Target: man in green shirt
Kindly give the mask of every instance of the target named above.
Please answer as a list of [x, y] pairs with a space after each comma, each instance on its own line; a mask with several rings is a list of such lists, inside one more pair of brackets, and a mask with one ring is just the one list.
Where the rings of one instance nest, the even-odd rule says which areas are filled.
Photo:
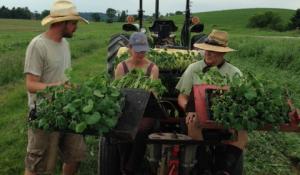
[[[236, 51], [228, 47], [228, 36], [227, 32], [217, 30], [213, 30], [204, 43], [199, 44], [195, 44], [194, 47], [201, 49], [205, 51], [204, 59], [188, 66], [186, 70], [179, 81], [176, 87], [180, 92], [178, 99], [178, 103], [185, 111], [191, 91], [194, 84], [201, 84], [203, 81], [198, 77], [199, 73], [203, 73], [208, 72], [210, 68], [215, 67], [221, 74], [225, 76], [232, 77], [237, 74], [242, 75], [241, 71], [237, 68], [224, 60], [224, 55], [228, 52]], [[216, 152], [211, 155], [215, 155], [214, 163], [209, 165], [209, 160], [205, 160], [204, 155], [207, 154], [207, 149], [204, 145], [200, 145], [197, 154], [199, 155], [198, 159], [200, 168], [200, 172], [205, 173], [205, 171], [213, 171], [213, 173], [233, 174], [235, 175], [242, 174], [242, 153], [247, 143], [247, 133], [244, 131], [239, 131], [238, 134], [237, 141], [225, 141], [219, 148], [215, 147], [209, 152]], [[188, 134], [194, 139], [203, 140], [202, 129], [203, 129], [199, 122], [199, 121], [194, 112], [187, 114], [186, 120], [189, 130]], [[203, 165], [207, 165], [206, 167]]]
[[[64, 38], [71, 38], [76, 30], [78, 21], [82, 21], [88, 23], [85, 19], [81, 18], [78, 13], [74, 4], [69, 0], [56, 0], [53, 5], [50, 11], [50, 14], [41, 21], [43, 26], [49, 25], [49, 29], [45, 32], [35, 37], [30, 43], [27, 49], [24, 68], [24, 72], [26, 77], [26, 85], [28, 96], [29, 111], [35, 109], [36, 93], [37, 92], [51, 86], [56, 86], [64, 83], [68, 80], [64, 73], [67, 68], [70, 68], [71, 64], [71, 56], [68, 41]], [[48, 132], [38, 129], [34, 129], [28, 128], [28, 138], [27, 153], [25, 159], [25, 175], [48, 174], [53, 174], [55, 167], [57, 154], [60, 153], [61, 160], [63, 161], [63, 175], [71, 175], [75, 174], [80, 161], [84, 159], [86, 146], [82, 135], [57, 132]]]

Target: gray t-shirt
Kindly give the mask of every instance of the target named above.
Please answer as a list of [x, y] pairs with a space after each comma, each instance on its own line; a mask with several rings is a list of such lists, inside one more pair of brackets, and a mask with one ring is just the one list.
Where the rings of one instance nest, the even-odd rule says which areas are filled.
[[[68, 42], [64, 39], [60, 42], [56, 42], [50, 39], [43, 33], [35, 37], [30, 43], [27, 49], [26, 54], [24, 69], [24, 73], [27, 74], [29, 73], [40, 77], [41, 82], [47, 83], [51, 83], [61, 81], [63, 82], [68, 80], [64, 73], [66, 69], [71, 67], [71, 57], [70, 50]], [[36, 99], [35, 94], [29, 93], [28, 91], [28, 104], [31, 109], [34, 107], [34, 102]]]
[[[204, 60], [203, 60], [190, 64], [183, 74], [178, 83], [176, 86], [176, 89], [180, 91], [179, 92], [186, 95], [190, 95], [191, 90], [194, 84], [200, 84], [202, 83], [201, 80], [198, 75], [201, 71], [202, 73], [202, 69], [207, 66]], [[225, 62], [218, 70], [221, 74], [225, 76], [229, 76], [231, 78], [236, 74], [242, 75], [241, 71], [237, 68], [229, 63]]]

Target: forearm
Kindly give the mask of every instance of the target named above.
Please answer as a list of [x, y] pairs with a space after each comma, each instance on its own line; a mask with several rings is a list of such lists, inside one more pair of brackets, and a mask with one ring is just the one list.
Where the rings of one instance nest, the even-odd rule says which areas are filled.
[[46, 88], [52, 86], [56, 86], [62, 84], [59, 82], [51, 83], [35, 82], [27, 82], [26, 87], [27, 85], [27, 90], [31, 93], [36, 93], [38, 91], [44, 90]]
[[49, 83], [41, 82], [41, 81], [40, 77], [32, 74], [27, 74], [26, 77], [26, 86], [27, 90], [31, 93], [36, 93], [38, 91], [44, 90], [46, 87], [55, 86], [62, 84], [64, 82], [55, 82]]
[[184, 111], [186, 108], [186, 107], [188, 100], [188, 96], [183, 94], [179, 94], [178, 99], [178, 104]]

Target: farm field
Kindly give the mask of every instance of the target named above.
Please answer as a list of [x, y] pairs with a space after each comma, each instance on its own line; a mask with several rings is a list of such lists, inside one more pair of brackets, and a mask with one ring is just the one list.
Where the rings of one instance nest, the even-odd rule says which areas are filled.
[[[294, 102], [296, 106], [300, 107], [300, 88], [299, 84], [300, 80], [300, 31], [282, 32], [277, 32], [265, 30], [251, 29], [245, 27], [249, 18], [255, 13], [267, 11], [267, 9], [244, 9], [242, 10], [234, 10], [200, 13], [196, 14], [206, 26], [204, 33], [209, 33], [212, 28], [220, 29], [228, 31], [230, 36], [230, 46], [239, 51], [228, 54], [226, 59], [244, 71], [248, 70], [254, 72], [257, 76], [274, 81], [280, 85], [289, 88], [294, 98]], [[32, 38], [46, 29], [41, 27], [39, 21], [23, 20], [12, 20], [0, 19], [0, 124], [0, 130], [1, 134], [0, 145], [0, 174], [14, 175], [23, 173], [24, 165], [24, 157], [26, 149], [27, 129], [26, 123], [27, 107], [27, 97], [24, 84], [23, 67], [26, 47]], [[299, 174], [300, 170], [300, 138], [299, 134], [293, 133], [272, 133], [254, 132], [250, 134], [249, 144], [244, 157], [245, 161], [244, 165], [246, 174], [255, 175], [259, 174], [264, 175], [278, 174], [282, 175], [291, 174]], [[111, 35], [117, 33], [121, 32], [121, 23], [106, 24], [101, 22], [88, 25], [80, 25], [74, 37], [69, 40], [71, 47], [74, 75], [75, 81], [79, 82], [84, 80], [91, 76], [106, 71], [106, 58], [108, 41]], [[87, 137], [87, 141], [89, 145], [88, 158], [81, 166], [79, 175], [92, 175], [97, 173], [97, 137]], [[273, 12], [279, 13], [286, 23], [293, 14], [293, 10], [272, 9]], [[182, 24], [183, 17], [174, 16], [173, 18], [180, 28]]]

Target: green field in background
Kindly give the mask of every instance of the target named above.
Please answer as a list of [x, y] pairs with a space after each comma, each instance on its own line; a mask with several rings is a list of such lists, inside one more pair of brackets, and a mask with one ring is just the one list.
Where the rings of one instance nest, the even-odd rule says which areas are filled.
[[[205, 25], [205, 33], [209, 33], [212, 28], [220, 29], [228, 31], [230, 36], [230, 46], [239, 51], [226, 55], [226, 59], [241, 69], [242, 71], [249, 70], [253, 72], [258, 76], [274, 81], [283, 86], [289, 87], [294, 94], [294, 100], [297, 106], [300, 107], [300, 88], [299, 84], [300, 80], [300, 38], [287, 38], [281, 36], [295, 37], [300, 37], [300, 31], [279, 32], [246, 28], [247, 20], [254, 14], [269, 11], [266, 9], [244, 9], [242, 10], [234, 10], [200, 13], [196, 14]], [[0, 145], [0, 174], [22, 174], [24, 167], [24, 157], [26, 149], [26, 133], [27, 97], [24, 83], [23, 68], [26, 47], [32, 38], [46, 29], [41, 27], [39, 21], [27, 20], [14, 20], [0, 19], [0, 115], [0, 130], [1, 134]], [[296, 174], [299, 172], [291, 159], [296, 158], [300, 159], [300, 138], [298, 134], [268, 133], [259, 133], [255, 132], [250, 135], [250, 140], [248, 148], [245, 155], [245, 170], [246, 174], [254, 175], [261, 174]], [[89, 25], [79, 24], [79, 27], [73, 39], [69, 39], [72, 55], [72, 64], [76, 82], [83, 81], [93, 75], [106, 71], [106, 63], [107, 47], [110, 36], [117, 33], [121, 33], [121, 23], [108, 24], [103, 22], [97, 23], [92, 23]], [[88, 159], [82, 164], [79, 175], [92, 175], [96, 173], [97, 169], [97, 138], [92, 137], [88, 137], [87, 140], [89, 144], [89, 154]], [[286, 22], [286, 24], [295, 11], [280, 9], [271, 9], [276, 13], [280, 14]], [[175, 16], [170, 18], [172, 18], [179, 27], [182, 26], [183, 17]], [[149, 22], [144, 23], [149, 26]]]

